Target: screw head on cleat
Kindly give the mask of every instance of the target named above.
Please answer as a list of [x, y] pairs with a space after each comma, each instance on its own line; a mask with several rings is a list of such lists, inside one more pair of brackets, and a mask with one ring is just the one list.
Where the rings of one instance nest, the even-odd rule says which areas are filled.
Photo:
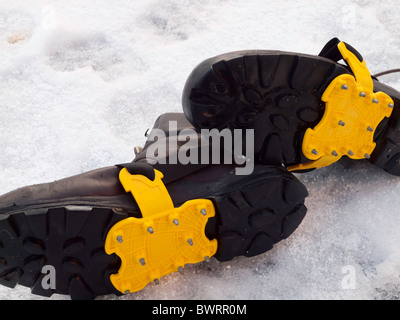
[[148, 227], [147, 230], [151, 235], [152, 233], [153, 235], [154, 231], [152, 227]]

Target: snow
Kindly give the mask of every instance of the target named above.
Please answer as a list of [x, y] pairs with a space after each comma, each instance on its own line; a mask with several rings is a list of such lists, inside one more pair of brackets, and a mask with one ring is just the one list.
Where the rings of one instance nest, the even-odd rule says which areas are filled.
[[[211, 56], [230, 51], [248, 49], [272, 49], [317, 54], [326, 42], [336, 36], [357, 48], [363, 55], [372, 73], [399, 67], [400, 29], [398, 0], [344, 0], [329, 1], [233, 0], [164, 0], [80, 1], [76, 0], [44, 1], [1, 0], [0, 6], [0, 194], [21, 186], [50, 181], [100, 167], [128, 161], [133, 158], [133, 147], [145, 143], [144, 133], [162, 112], [181, 112], [181, 92], [188, 74], [198, 63]], [[250, 258], [241, 257], [222, 263], [215, 260], [185, 267], [183, 275], [176, 273], [162, 278], [158, 287], [151, 283], [142, 291], [122, 297], [107, 296], [102, 299], [399, 299], [400, 285], [400, 178], [392, 176], [363, 161], [342, 161], [327, 168], [298, 176], [311, 193], [306, 202], [308, 214], [294, 234], [265, 254]], [[18, 285], [15, 289], [0, 287], [0, 299], [48, 299], [30, 294], [29, 289]], [[400, 90], [399, 75], [382, 76], [382, 81]], [[346, 286], [349, 275], [353, 276], [355, 287]], [[55, 294], [51, 299], [68, 299]]]

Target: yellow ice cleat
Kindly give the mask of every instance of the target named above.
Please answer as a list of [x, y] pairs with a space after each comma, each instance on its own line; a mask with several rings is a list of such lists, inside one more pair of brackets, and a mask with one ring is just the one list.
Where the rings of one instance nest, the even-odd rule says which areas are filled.
[[325, 112], [321, 120], [313, 129], [309, 128], [305, 133], [302, 145], [302, 152], [311, 162], [296, 165], [289, 167], [289, 171], [317, 168], [327, 166], [337, 161], [345, 155], [353, 159], [369, 158], [375, 148], [376, 144], [373, 140], [375, 130], [381, 121], [386, 117], [390, 117], [393, 110], [394, 102], [390, 96], [382, 92], [373, 93], [373, 81], [364, 60], [360, 61], [352, 52], [347, 49], [345, 43], [339, 42], [338, 49], [353, 71], [354, 75], [342, 74], [333, 80], [322, 95], [322, 101], [326, 102]]
[[205, 226], [209, 218], [215, 216], [214, 204], [210, 200], [200, 199], [187, 201], [182, 206], [175, 208], [166, 188], [162, 181], [163, 174], [155, 169], [155, 177], [154, 182], [142, 175], [131, 175], [125, 167], [120, 173], [120, 180], [126, 191], [132, 193], [142, 213], [142, 218], [127, 218], [115, 224], [107, 234], [105, 245], [106, 254], [116, 253], [121, 259], [121, 266], [117, 274], [111, 275], [110, 279], [115, 288], [124, 294], [141, 290], [149, 283], [153, 281], [158, 282], [160, 277], [176, 271], [181, 271], [185, 264], [200, 262], [214, 255], [217, 250], [217, 240], [209, 240], [205, 234]]

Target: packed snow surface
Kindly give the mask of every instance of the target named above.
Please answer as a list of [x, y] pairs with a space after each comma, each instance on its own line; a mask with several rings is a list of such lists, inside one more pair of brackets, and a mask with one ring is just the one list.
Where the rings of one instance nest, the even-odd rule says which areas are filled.
[[[158, 115], [167, 112], [181, 112], [181, 93], [187, 76], [198, 63], [212, 56], [230, 51], [249, 49], [268, 49], [318, 54], [325, 43], [334, 36], [353, 45], [362, 53], [372, 74], [400, 66], [400, 7], [397, 0], [338, 0], [334, 1], [318, 0], [161, 0], [81, 1], [76, 0], [44, 1], [1, 0], [0, 8], [0, 194], [22, 186], [51, 181], [100, 167], [130, 161], [133, 157], [133, 147], [145, 143], [144, 132], [152, 126]], [[308, 189], [307, 215], [294, 234], [265, 254], [250, 258], [241, 257], [222, 263], [215, 260], [185, 267], [183, 275], [175, 273], [162, 278], [159, 285], [150, 284], [140, 292], [121, 297], [107, 296], [101, 299], [400, 299], [400, 178], [392, 176], [364, 161], [342, 161], [329, 167], [298, 176]], [[47, 299], [31, 294], [29, 289], [18, 285], [15, 289], [0, 287], [0, 299]], [[400, 73], [382, 77], [381, 81], [400, 90]], [[53, 295], [50, 299], [70, 299], [60, 295]]]

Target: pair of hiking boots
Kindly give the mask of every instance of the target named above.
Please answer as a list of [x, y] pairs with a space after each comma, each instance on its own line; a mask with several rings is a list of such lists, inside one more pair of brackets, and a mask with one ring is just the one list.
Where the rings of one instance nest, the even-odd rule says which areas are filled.
[[[144, 146], [135, 148], [136, 157], [132, 162], [99, 169], [50, 183], [24, 187], [0, 196], [0, 283], [11, 288], [19, 284], [29, 287], [35, 295], [50, 296], [54, 293], [70, 295], [74, 299], [84, 299], [109, 294], [126, 294], [140, 290], [150, 283], [171, 272], [180, 271], [187, 264], [215, 258], [225, 262], [237, 256], [254, 256], [270, 250], [273, 245], [293, 233], [306, 215], [305, 199], [308, 194], [306, 188], [291, 172], [304, 172], [329, 165], [344, 156], [354, 159], [365, 159], [393, 175], [400, 175], [400, 93], [371, 76], [361, 55], [351, 46], [335, 38], [328, 42], [318, 56], [276, 51], [245, 51], [228, 53], [208, 59], [197, 66], [189, 76], [183, 92], [183, 113], [166, 113], [157, 118]], [[55, 275], [53, 286], [49, 277]]]

